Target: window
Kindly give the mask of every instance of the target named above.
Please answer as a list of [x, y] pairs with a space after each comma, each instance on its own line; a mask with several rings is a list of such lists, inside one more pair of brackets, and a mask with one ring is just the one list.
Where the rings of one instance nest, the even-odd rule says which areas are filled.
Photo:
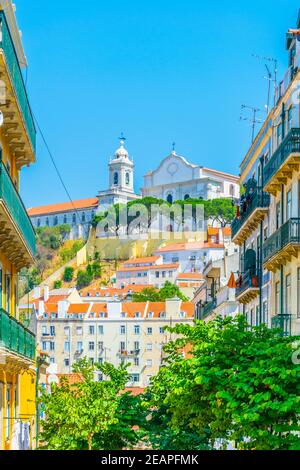
[[279, 146], [281, 142], [282, 138], [282, 123], [279, 123], [278, 127], [277, 128], [277, 146]]
[[94, 361], [95, 363], [94, 358], [89, 358], [89, 361], [91, 365], [94, 365]]
[[190, 195], [188, 194], [187, 193], [184, 197], [185, 201], [186, 200], [190, 199]]
[[65, 367], [69, 367], [70, 363], [69, 359], [65, 359], [64, 362]]
[[72, 217], [72, 223], [75, 224], [76, 224], [76, 213], [74, 213]]
[[121, 341], [123, 342], [120, 342], [120, 351], [123, 352], [126, 350], [126, 346], [125, 342]]
[[166, 278], [166, 273], [164, 270], [162, 273], [162, 278]]
[[42, 328], [42, 334], [43, 336], [47, 336], [47, 328], [48, 327], [44, 326]]
[[235, 196], [235, 189], [234, 185], [231, 184], [230, 187], [230, 196], [233, 197]]
[[263, 303], [263, 309], [262, 322], [267, 325], [268, 325], [268, 303], [269, 302], [265, 301]]
[[37, 222], [37, 226], [40, 227], [41, 225], [41, 221], [38, 217]]
[[147, 335], [152, 335], [153, 333], [153, 328], [152, 327], [148, 327], [147, 330]]
[[153, 350], [153, 346], [152, 343], [148, 343], [147, 346], [147, 351], [149, 351], [149, 352]]
[[89, 335], [94, 335], [95, 333], [95, 326], [93, 325], [89, 325]]
[[159, 278], [160, 274], [157, 270], [155, 274], [156, 278]]
[[42, 349], [44, 352], [47, 351], [47, 344], [44, 340], [42, 343]]
[[83, 331], [82, 327], [77, 327], [76, 329], [76, 333], [78, 336], [82, 336], [83, 332]]
[[172, 194], [169, 194], [167, 197], [167, 202], [170, 204], [174, 203], [173, 202], [173, 198]]
[[140, 333], [140, 326], [139, 325], [135, 325], [134, 328], [134, 333], [135, 335], [139, 335]]
[[126, 326], [125, 325], [121, 325], [120, 328], [120, 333], [121, 335], [125, 335], [126, 333]]
[[65, 328], [64, 326], [64, 332], [65, 336], [69, 336], [70, 334], [70, 327], [66, 326]]
[[159, 333], [162, 334], [164, 334], [165, 330], [164, 327], [160, 327], [159, 329]]
[[50, 363], [53, 364], [55, 363], [55, 358], [53, 357], [50, 358]]
[[130, 173], [128, 172], [126, 172], [126, 185], [130, 185]]
[[102, 342], [98, 342], [98, 347], [99, 351], [104, 351], [104, 343]]
[[153, 312], [149, 312], [148, 314], [148, 318], [153, 318]]
[[49, 226], [49, 219], [47, 216], [46, 221], [46, 226]]
[[100, 357], [98, 358], [98, 362], [101, 366], [103, 363], [104, 362], [102, 357]]
[[159, 316], [161, 317], [159, 318], [165, 318], [166, 317], [166, 313], [165, 312], [161, 312]]
[[285, 282], [285, 313], [287, 314], [291, 314], [291, 276], [289, 273], [286, 277]]
[[141, 313], [140, 312], [136, 312], [135, 314], [135, 318], [140, 318], [141, 317]]
[[148, 359], [147, 362], [147, 367], [150, 368], [152, 367], [153, 363], [152, 359]]
[[65, 213], [64, 217], [63, 221], [64, 219], [64, 224], [67, 224], [67, 216]]
[[139, 366], [140, 362], [139, 358], [137, 357], [135, 357], [134, 360], [134, 364], [135, 366]]
[[287, 193], [286, 198], [286, 220], [289, 220], [291, 218], [292, 214], [292, 193], [290, 189]]
[[99, 325], [98, 327], [98, 331], [99, 335], [103, 335], [104, 333], [104, 326], [103, 325]]
[[53, 221], [53, 225], [56, 226], [58, 225], [58, 218], [59, 217], [55, 216]]
[[280, 228], [281, 224], [281, 204], [279, 201], [276, 205], [276, 230], [278, 230]]
[[84, 211], [82, 214], [82, 223], [85, 223], [86, 221], [86, 215]]
[[119, 180], [119, 176], [117, 172], [115, 172], [114, 175], [114, 185], [118, 185]]
[[275, 314], [278, 315], [279, 315], [280, 311], [280, 283], [278, 280], [275, 285]]
[[79, 352], [83, 351], [83, 342], [79, 341], [78, 343], [77, 341], [77, 351]]
[[186, 313], [183, 311], [181, 311], [179, 315], [180, 318], [182, 319], [186, 317]]
[[70, 352], [70, 342], [66, 341], [64, 344], [64, 352]]
[[291, 106], [288, 111], [288, 115], [287, 130], [290, 131], [292, 127], [293, 113], [293, 107]]
[[55, 342], [51, 341], [50, 344], [50, 351], [55, 351]]
[[134, 383], [138, 383], [140, 380], [140, 375], [138, 374], [132, 374], [131, 377], [131, 382]]
[[95, 349], [95, 343], [93, 342], [89, 342], [89, 351], [94, 351]]
[[139, 351], [140, 349], [140, 343], [136, 341], [135, 343], [134, 341], [134, 349], [135, 351]]

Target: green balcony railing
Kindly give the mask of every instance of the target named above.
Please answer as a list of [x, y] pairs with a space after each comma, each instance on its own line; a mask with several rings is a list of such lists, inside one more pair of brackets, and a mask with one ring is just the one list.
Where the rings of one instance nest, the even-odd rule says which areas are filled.
[[1, 33], [0, 40], [0, 49], [3, 50], [9, 73], [22, 113], [32, 147], [35, 153], [36, 147], [36, 131], [32, 114], [23, 78], [20, 66], [14, 45], [7, 23], [3, 9], [0, 12], [0, 29]]
[[270, 195], [264, 192], [258, 187], [255, 192], [251, 195], [249, 193], [249, 197], [245, 199], [244, 205], [242, 205], [241, 209], [240, 216], [234, 219], [231, 226], [232, 230], [232, 236], [234, 237], [239, 231], [254, 211], [258, 208], [268, 208], [270, 204]]
[[264, 171], [264, 185], [268, 184], [271, 179], [275, 174], [291, 153], [300, 153], [300, 128], [292, 128], [274, 153], [269, 161], [265, 166]]
[[263, 248], [263, 259], [264, 263], [271, 259], [277, 253], [285, 247], [290, 244], [300, 244], [300, 218], [291, 218], [285, 223], [265, 241]]
[[272, 328], [281, 330], [281, 336], [291, 336], [291, 331], [292, 315], [288, 314], [281, 314], [274, 316], [272, 319]]
[[3, 162], [0, 161], [0, 197], [4, 202], [11, 216], [15, 223], [18, 227], [25, 241], [28, 248], [33, 256], [35, 255], [36, 251], [36, 237], [35, 232], [25, 207], [19, 194], [15, 187], [7, 170]]
[[217, 306], [217, 301], [218, 300], [214, 299], [205, 304], [201, 309], [201, 319], [203, 319], [210, 315], [212, 312]]
[[15, 319], [8, 314], [4, 309], [0, 309], [0, 347], [4, 348], [14, 353], [16, 353], [29, 359], [34, 360], [35, 356], [35, 335], [27, 329], [20, 323]]

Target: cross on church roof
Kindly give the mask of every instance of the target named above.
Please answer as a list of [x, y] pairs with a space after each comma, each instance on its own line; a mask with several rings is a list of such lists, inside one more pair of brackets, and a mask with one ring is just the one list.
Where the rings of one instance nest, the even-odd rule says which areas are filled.
[[120, 137], [119, 138], [121, 145], [124, 145], [126, 141], [126, 137], [125, 137], [123, 132], [122, 132]]

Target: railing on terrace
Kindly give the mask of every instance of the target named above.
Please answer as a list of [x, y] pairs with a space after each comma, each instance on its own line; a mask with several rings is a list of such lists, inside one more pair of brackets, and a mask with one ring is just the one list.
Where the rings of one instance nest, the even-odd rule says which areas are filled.
[[264, 262], [268, 261], [271, 258], [282, 249], [290, 243], [300, 244], [300, 218], [291, 218], [285, 223], [274, 233], [265, 241], [263, 248], [263, 258]]
[[3, 10], [0, 10], [0, 49], [3, 50], [8, 68], [10, 77], [15, 91], [28, 133], [30, 141], [35, 153], [36, 147], [36, 131], [32, 114], [23, 78], [17, 55]]
[[1, 308], [0, 311], [0, 347], [3, 347], [8, 350], [18, 354], [34, 361], [35, 355], [35, 335], [27, 329], [20, 323], [15, 319], [9, 315], [6, 311]]
[[13, 183], [9, 174], [4, 164], [0, 160], [0, 197], [5, 203], [11, 216], [22, 234], [27, 246], [32, 254], [35, 255], [36, 251], [36, 237], [34, 229], [31, 222], [21, 198]]
[[249, 198], [248, 203], [246, 200], [246, 207], [244, 211], [241, 207], [241, 213], [239, 218], [236, 217], [233, 221], [231, 226], [232, 230], [232, 236], [234, 237], [238, 232], [244, 224], [245, 222], [250, 216], [257, 208], [268, 208], [270, 204], [270, 195], [263, 192], [261, 188], [257, 188], [257, 189]]
[[285, 337], [291, 335], [291, 325], [292, 315], [290, 314], [281, 314], [274, 316], [272, 319], [272, 328], [280, 329], [282, 331], [280, 335]]
[[266, 165], [264, 169], [264, 183], [267, 184], [276, 173], [281, 166], [287, 158], [291, 153], [300, 153], [300, 128], [292, 128], [277, 149], [274, 153], [269, 161]]
[[212, 313], [212, 312], [217, 306], [217, 301], [215, 297], [214, 299], [206, 303], [201, 309], [201, 319], [203, 319], [205, 318]]
[[237, 281], [236, 293], [236, 297], [238, 297], [244, 292], [249, 289], [254, 288], [258, 288], [259, 286], [259, 278], [257, 274], [258, 273], [250, 273], [249, 271], [244, 273], [239, 281]]

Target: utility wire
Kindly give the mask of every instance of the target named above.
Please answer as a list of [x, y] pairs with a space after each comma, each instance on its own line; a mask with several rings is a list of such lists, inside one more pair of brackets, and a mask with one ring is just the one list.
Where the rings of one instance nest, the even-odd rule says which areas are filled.
[[51, 160], [56, 172], [59, 179], [65, 191], [67, 196], [70, 201], [73, 208], [78, 218], [78, 222], [80, 220], [79, 218], [79, 214], [75, 206], [72, 198], [69, 192], [61, 174], [56, 163], [53, 155], [48, 144], [43, 132], [36, 117], [32, 111], [32, 113], [33, 117], [36, 124], [36, 126], [41, 136], [43, 141]]

